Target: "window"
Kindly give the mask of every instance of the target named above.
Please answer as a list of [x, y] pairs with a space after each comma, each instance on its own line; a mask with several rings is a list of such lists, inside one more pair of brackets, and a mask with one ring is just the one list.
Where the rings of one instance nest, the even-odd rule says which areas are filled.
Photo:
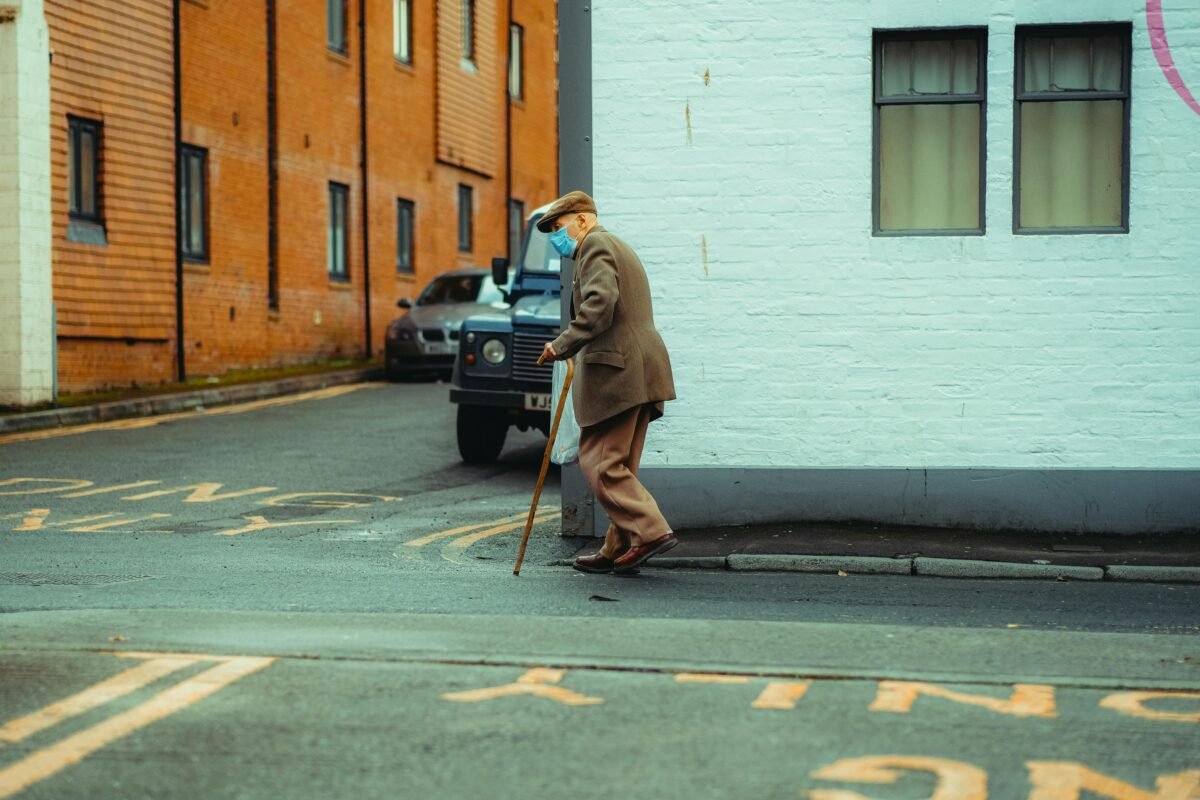
[[341, 280], [348, 280], [347, 235], [347, 215], [349, 187], [343, 184], [329, 182], [328, 269], [330, 277]]
[[207, 223], [208, 214], [207, 167], [207, 149], [182, 144], [180, 164], [181, 174], [179, 203], [181, 246], [184, 257], [195, 261], [207, 261], [209, 257]]
[[424, 306], [467, 303], [476, 303], [487, 304], [503, 302], [503, 296], [489, 274], [480, 276], [442, 276], [434, 279], [421, 294], [416, 302], [416, 306]]
[[472, 63], [475, 59], [475, 0], [461, 0], [462, 58]]
[[508, 87], [510, 97], [520, 100], [523, 96], [523, 26], [513, 23], [510, 28], [510, 45]]
[[525, 204], [518, 200], [510, 200], [509, 207], [509, 259], [514, 262], [520, 257], [525, 214]]
[[85, 222], [100, 223], [102, 219], [100, 200], [100, 154], [102, 124], [98, 121], [69, 116], [68, 157], [69, 212], [71, 218]]
[[986, 30], [979, 29], [943, 29], [939, 30], [877, 32], [875, 39], [875, 146], [874, 229], [876, 234], [983, 234], [984, 226], [983, 173]]
[[458, 188], [458, 249], [462, 252], [471, 252], [473, 248], [472, 216], [473, 208], [473, 188], [467, 185], [460, 184]]
[[1018, 27], [1016, 34], [1016, 113], [1017, 187], [1014, 198], [1014, 231], [1019, 232], [1128, 232], [1130, 67], [1131, 26], [1127, 25]]
[[396, 60], [405, 64], [412, 64], [412, 0], [393, 0], [393, 50]]
[[414, 228], [415, 205], [411, 200], [397, 199], [397, 245], [396, 268], [398, 272], [407, 273], [413, 273]]
[[346, 9], [345, 0], [326, 0], [327, 12], [327, 45], [329, 49], [340, 54], [347, 54]]

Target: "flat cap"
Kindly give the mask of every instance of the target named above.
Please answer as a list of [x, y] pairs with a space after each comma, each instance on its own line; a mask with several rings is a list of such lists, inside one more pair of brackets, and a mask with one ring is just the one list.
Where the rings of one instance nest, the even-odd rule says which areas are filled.
[[568, 193], [556, 200], [538, 222], [536, 227], [543, 232], [549, 232], [554, 222], [558, 217], [569, 214], [586, 213], [596, 214], [596, 207], [592, 198], [584, 192], [576, 190]]

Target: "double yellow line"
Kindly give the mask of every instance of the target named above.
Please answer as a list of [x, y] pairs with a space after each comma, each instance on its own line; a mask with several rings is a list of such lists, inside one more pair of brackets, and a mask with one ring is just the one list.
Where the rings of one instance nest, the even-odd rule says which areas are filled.
[[93, 710], [145, 687], [175, 672], [198, 664], [216, 661], [216, 665], [185, 679], [162, 691], [140, 704], [35, 752], [0, 770], [0, 800], [8, 798], [74, 764], [116, 740], [206, 698], [238, 679], [269, 666], [275, 659], [264, 657], [234, 657], [181, 654], [134, 653], [114, 653], [119, 658], [141, 659], [142, 663], [60, 701], [51, 704], [29, 715], [12, 720], [0, 727], [0, 748], [19, 742], [67, 720]]

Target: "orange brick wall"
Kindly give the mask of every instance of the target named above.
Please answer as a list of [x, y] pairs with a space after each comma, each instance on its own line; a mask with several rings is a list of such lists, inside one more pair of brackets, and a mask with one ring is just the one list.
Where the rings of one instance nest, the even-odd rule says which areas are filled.
[[[51, 67], [54, 298], [57, 312], [59, 384], [61, 391], [170, 380], [174, 367], [175, 308], [172, 5], [170, 0], [123, 0], [119, 3], [83, 3], [70, 0], [47, 0], [45, 8], [53, 57]], [[108, 245], [82, 244], [68, 240], [68, 113], [101, 121], [103, 125], [100, 152], [101, 204]]]
[[[209, 259], [184, 266], [184, 344], [188, 376], [217, 375], [227, 371], [364, 353], [364, 302], [360, 150], [358, 0], [347, 0], [348, 56], [332, 53], [326, 46], [325, 0], [277, 0], [279, 310], [268, 310], [269, 223], [266, 0], [185, 0], [181, 4], [182, 142], [208, 150]], [[494, 59], [476, 74], [488, 106], [484, 136], [494, 150], [490, 176], [438, 160], [438, 12], [457, 14], [458, 0], [413, 0], [413, 65], [398, 64], [392, 53], [392, 0], [366, 0], [372, 352], [379, 355], [399, 297], [413, 297], [433, 275], [463, 266], [485, 265], [507, 250], [505, 109], [508, 0], [479, 0], [491, 6], [491, 24], [478, 29], [477, 60]], [[151, 109], [156, 120], [138, 150], [119, 153], [150, 173], [137, 184], [153, 189], [145, 208], [117, 217], [147, 237], [134, 256], [125, 256], [125, 240], [111, 241], [104, 260], [66, 241], [65, 112], [59, 108], [79, 91], [56, 81], [56, 177], [56, 282], [60, 324], [134, 337], [133, 344], [108, 340], [59, 340], [60, 380], [64, 390], [158, 382], [174, 378], [174, 216], [169, 1], [160, 0], [157, 16], [140, 13], [137, 20], [154, 32], [131, 39], [157, 42], [153, 60], [105, 38], [93, 60], [118, 64], [127, 50], [132, 79], [105, 84], [106, 91], [154, 90], [150, 101], [129, 104]], [[555, 6], [548, 0], [514, 0], [514, 19], [525, 26], [525, 98], [513, 106], [513, 195], [532, 209], [556, 194]], [[327, 270], [328, 184], [330, 180], [349, 185], [349, 282], [330, 281]], [[56, 70], [65, 51], [98, 47], [63, 33], [91, 24], [82, 4], [51, 0], [47, 15], [58, 22]], [[396, 273], [397, 197], [416, 203], [414, 274]], [[475, 188], [474, 249], [469, 254], [457, 251], [458, 184]], [[466, 119], [479, 112], [472, 98], [442, 106]], [[106, 206], [121, 197], [120, 183], [105, 175]], [[112, 118], [105, 115], [107, 145]], [[156, 342], [136, 340], [151, 333]]]
[[557, 67], [556, 63], [557, 35], [555, 3], [545, 0], [513, 0], [513, 22], [524, 26], [524, 91], [522, 99], [514, 102], [512, 114], [513, 156], [512, 194], [515, 199], [524, 201], [527, 212], [557, 197], [558, 124]]
[[[504, 140], [493, 135], [497, 125], [503, 125], [506, 78], [508, 37], [506, 24], [507, 6], [502, 11], [497, 7], [503, 0], [475, 0], [475, 52], [473, 61], [464, 60], [462, 0], [438, 0], [437, 31], [438, 50], [437, 73], [437, 110], [438, 158], [442, 161], [472, 170], [489, 177], [503, 176], [502, 153], [497, 152], [497, 144], [503, 146]], [[498, 38], [493, 34], [498, 31], [504, 34]]]
[[184, 336], [187, 371], [196, 375], [221, 373], [230, 364], [247, 367], [268, 363], [263, 340], [269, 328], [267, 293], [268, 234], [267, 197], [267, 127], [266, 16], [265, 3], [240, 0], [205, 0], [205, 4], [181, 2], [181, 88], [183, 112], [182, 142], [208, 149], [209, 215], [209, 258], [207, 263], [184, 262]]

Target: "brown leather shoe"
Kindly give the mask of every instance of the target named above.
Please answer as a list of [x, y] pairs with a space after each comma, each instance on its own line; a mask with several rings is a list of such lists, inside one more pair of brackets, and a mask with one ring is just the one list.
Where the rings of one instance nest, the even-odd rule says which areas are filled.
[[[614, 561], [605, 557], [599, 552], [590, 555], [577, 557], [574, 561], [574, 568], [583, 572], [598, 574], [606, 574], [614, 571]], [[635, 568], [632, 572], [637, 572]], [[629, 571], [625, 574], [631, 574]]]
[[677, 538], [673, 534], [669, 533], [651, 542], [640, 545], [634, 546], [618, 557], [613, 563], [613, 571], [620, 574], [627, 574], [638, 567], [651, 557], [667, 552], [678, 544]]

